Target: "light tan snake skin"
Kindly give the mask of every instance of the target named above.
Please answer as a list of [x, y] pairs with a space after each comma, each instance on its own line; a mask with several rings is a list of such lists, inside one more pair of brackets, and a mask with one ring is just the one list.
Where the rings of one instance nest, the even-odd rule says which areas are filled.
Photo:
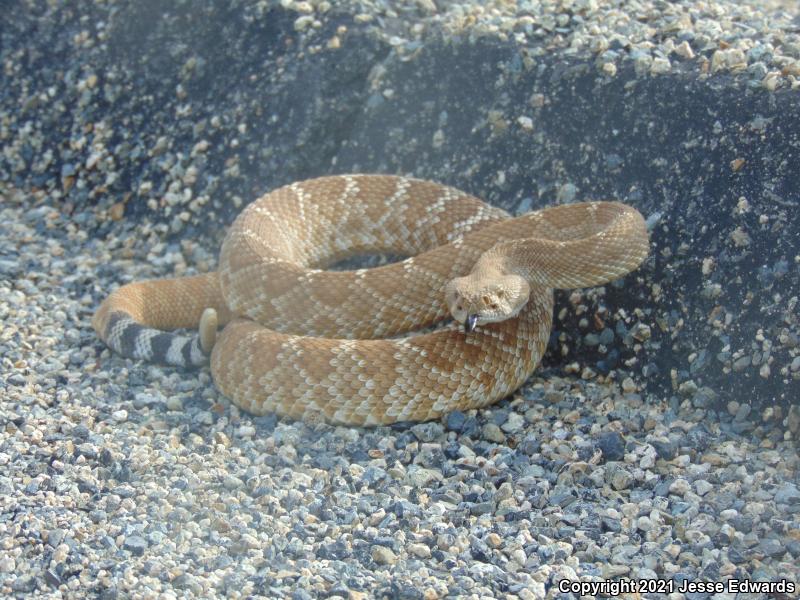
[[[181, 364], [201, 363], [204, 359], [197, 340], [155, 330], [197, 328], [205, 308], [215, 309], [224, 327], [211, 352], [211, 373], [218, 388], [240, 407], [257, 415], [272, 412], [293, 418], [356, 425], [370, 425], [433, 419], [456, 409], [465, 410], [489, 405], [517, 389], [533, 371], [545, 349], [551, 329], [554, 289], [601, 285], [634, 270], [648, 254], [648, 236], [643, 218], [635, 209], [616, 202], [591, 202], [553, 207], [515, 218], [462, 192], [436, 183], [394, 176], [341, 175], [300, 182], [270, 192], [247, 207], [231, 226], [221, 251], [218, 271], [201, 276], [132, 283], [111, 294], [96, 312], [92, 326], [112, 349], [128, 356]], [[373, 269], [327, 272], [323, 267], [352, 254], [386, 251], [412, 258]], [[431, 333], [396, 339], [386, 339], [439, 322], [452, 314], [457, 321]], [[464, 321], [476, 329], [465, 333]]]

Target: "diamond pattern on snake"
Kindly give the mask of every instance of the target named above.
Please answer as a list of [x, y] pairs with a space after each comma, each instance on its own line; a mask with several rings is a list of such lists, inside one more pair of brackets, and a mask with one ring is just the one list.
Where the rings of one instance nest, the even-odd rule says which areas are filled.
[[[636, 209], [618, 202], [588, 202], [556, 206], [514, 217], [450, 186], [406, 177], [361, 174], [329, 176], [295, 183], [270, 192], [253, 202], [237, 217], [224, 238], [217, 271], [198, 276], [136, 282], [121, 287], [108, 296], [93, 316], [93, 328], [110, 349], [124, 356], [180, 366], [202, 365], [209, 361], [215, 385], [238, 406], [254, 414], [275, 413], [297, 419], [353, 425], [373, 425], [435, 419], [451, 411], [485, 407], [512, 393], [531, 375], [544, 353], [552, 325], [553, 289], [602, 285], [635, 270], [649, 253], [649, 242], [644, 220]], [[353, 255], [386, 252], [411, 258], [374, 268], [351, 271], [326, 270], [327, 266]], [[405, 335], [451, 318], [449, 322], [427, 334]], [[172, 330], [189, 328], [198, 332], [189, 336]]]

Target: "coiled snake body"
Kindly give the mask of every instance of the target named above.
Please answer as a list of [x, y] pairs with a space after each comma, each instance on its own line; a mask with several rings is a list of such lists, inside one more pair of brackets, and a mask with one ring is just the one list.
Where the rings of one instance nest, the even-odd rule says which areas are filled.
[[[131, 283], [110, 294], [93, 317], [93, 328], [111, 349], [126, 356], [179, 365], [202, 364], [211, 345], [211, 373], [218, 388], [241, 408], [257, 414], [273, 412], [295, 418], [361, 425], [434, 419], [448, 412], [486, 406], [516, 390], [534, 370], [545, 349], [551, 328], [554, 288], [596, 286], [620, 277], [637, 267], [648, 253], [648, 236], [642, 216], [633, 208], [616, 202], [592, 202], [553, 207], [514, 218], [462, 192], [440, 184], [402, 177], [371, 175], [341, 175], [300, 182], [275, 190], [249, 205], [233, 223], [222, 246], [218, 271], [206, 275]], [[350, 255], [386, 251], [411, 258], [372, 269], [327, 272], [323, 267]], [[432, 333], [393, 339], [400, 334], [431, 325], [451, 315], [456, 321]], [[202, 319], [201, 335], [185, 336], [162, 330], [198, 327]], [[217, 319], [225, 327], [214, 344]]]

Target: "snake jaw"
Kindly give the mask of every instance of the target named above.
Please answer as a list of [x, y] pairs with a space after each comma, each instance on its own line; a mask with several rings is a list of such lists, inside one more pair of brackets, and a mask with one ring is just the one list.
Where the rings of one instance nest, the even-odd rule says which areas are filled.
[[466, 317], [464, 324], [464, 329], [465, 333], [470, 333], [476, 329], [478, 318], [479, 318], [477, 314], [471, 314]]

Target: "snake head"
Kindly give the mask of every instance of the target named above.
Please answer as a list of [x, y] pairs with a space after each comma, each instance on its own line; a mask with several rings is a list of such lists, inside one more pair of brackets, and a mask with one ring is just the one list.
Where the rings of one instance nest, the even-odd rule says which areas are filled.
[[529, 298], [530, 290], [527, 279], [515, 274], [509, 274], [488, 276], [474, 272], [466, 276], [452, 279], [445, 287], [445, 299], [450, 313], [457, 322], [463, 323], [465, 332], [469, 333], [478, 326], [501, 321], [515, 317], [521, 310]]

